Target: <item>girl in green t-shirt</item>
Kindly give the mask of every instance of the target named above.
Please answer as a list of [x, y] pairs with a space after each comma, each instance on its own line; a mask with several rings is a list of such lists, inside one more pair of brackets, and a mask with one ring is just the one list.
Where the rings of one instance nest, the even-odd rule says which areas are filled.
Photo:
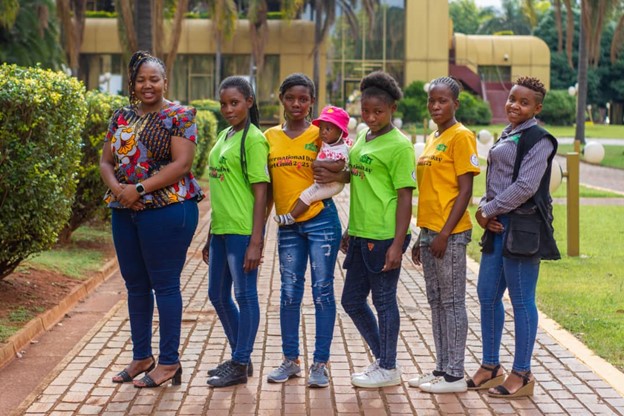
[[[209, 266], [209, 297], [221, 322], [232, 350], [231, 359], [227, 360], [208, 372], [209, 378], [207, 382], [211, 387], [222, 387], [244, 383], [253, 372], [250, 358], [259, 323], [259, 306], [257, 290], [257, 276], [263, 248], [263, 234], [269, 178], [267, 164], [269, 145], [259, 128], [259, 114], [252, 88], [249, 82], [243, 77], [228, 77], [221, 84], [219, 90], [220, 95], [221, 113], [231, 126], [221, 132], [209, 156], [209, 186], [212, 212], [208, 240], [203, 250], [203, 259]], [[232, 285], [237, 303], [232, 300]]]
[[[359, 387], [379, 387], [399, 385], [401, 381], [401, 372], [396, 362], [400, 318], [397, 299], [397, 288], [402, 256], [410, 240], [408, 229], [411, 217], [412, 202], [412, 192], [415, 187], [415, 155], [411, 142], [391, 122], [398, 101], [403, 95], [395, 79], [385, 72], [374, 72], [362, 79], [360, 86], [362, 117], [369, 129], [361, 130], [349, 154], [351, 200], [348, 234], [343, 237], [342, 248], [347, 250], [344, 266], [347, 270], [342, 297], [342, 305], [369, 346], [376, 360], [363, 372], [352, 374], [352, 384]], [[377, 318], [366, 300], [370, 293], [377, 313]]]

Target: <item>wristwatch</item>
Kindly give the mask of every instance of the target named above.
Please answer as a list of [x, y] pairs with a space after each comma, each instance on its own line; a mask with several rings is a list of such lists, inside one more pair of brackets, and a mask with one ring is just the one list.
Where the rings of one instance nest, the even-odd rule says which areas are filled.
[[140, 183], [137, 183], [135, 186], [136, 189], [138, 193], [142, 196], [144, 196], [146, 193], [144, 186]]

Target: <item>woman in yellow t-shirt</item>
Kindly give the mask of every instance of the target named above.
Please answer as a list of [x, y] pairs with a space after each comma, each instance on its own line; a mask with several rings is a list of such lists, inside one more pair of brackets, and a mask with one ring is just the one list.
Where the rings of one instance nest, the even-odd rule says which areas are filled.
[[417, 163], [417, 177], [419, 191], [417, 221], [420, 231], [418, 239], [412, 249], [412, 259], [417, 265], [422, 263], [428, 301], [431, 307], [433, 333], [436, 352], [436, 366], [434, 371], [409, 380], [409, 385], [431, 393], [448, 393], [463, 392], [467, 390], [467, 384], [464, 378], [464, 360], [468, 323], [465, 301], [466, 289], [466, 245], [470, 242], [472, 226], [467, 210], [472, 193], [473, 179], [480, 171], [474, 134], [455, 119], [455, 113], [459, 105], [460, 84], [453, 78], [443, 77], [432, 80], [428, 93], [428, 111], [438, 128], [429, 136], [424, 150]]
[[[334, 290], [334, 270], [341, 237], [341, 228], [336, 208], [331, 198], [321, 201], [313, 202], [305, 213], [297, 217], [294, 225], [280, 225], [278, 232], [278, 249], [281, 275], [280, 322], [284, 359], [281, 365], [268, 374], [267, 381], [273, 383], [282, 383], [293, 377], [301, 375], [301, 365], [299, 359], [299, 327], [302, 301], [305, 285], [305, 275], [308, 259], [311, 265], [311, 283], [315, 308], [316, 330], [314, 357], [309, 373], [308, 387], [327, 387], [329, 383], [329, 373], [326, 366], [329, 359], [336, 314]], [[269, 143], [269, 171], [271, 176], [272, 190], [277, 215], [287, 214], [293, 209], [301, 193], [314, 183], [313, 164], [322, 145], [318, 127], [312, 125], [308, 117], [315, 99], [315, 88], [313, 82], [304, 74], [292, 74], [285, 79], [279, 88], [279, 98], [284, 108], [285, 122], [266, 131], [265, 135]]]

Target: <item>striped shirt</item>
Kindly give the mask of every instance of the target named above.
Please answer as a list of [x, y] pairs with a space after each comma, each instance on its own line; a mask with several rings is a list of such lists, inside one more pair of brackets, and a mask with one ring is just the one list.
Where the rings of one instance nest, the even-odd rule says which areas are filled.
[[536, 143], [523, 158], [516, 181], [512, 181], [517, 149], [517, 143], [523, 131], [537, 124], [536, 118], [532, 118], [512, 129], [510, 124], [501, 133], [501, 139], [493, 145], [488, 155], [488, 167], [486, 179], [486, 195], [481, 199], [480, 205], [484, 218], [490, 218], [513, 211], [533, 196], [537, 191], [548, 164], [548, 158], [554, 149], [552, 142], [547, 138], [543, 138]]

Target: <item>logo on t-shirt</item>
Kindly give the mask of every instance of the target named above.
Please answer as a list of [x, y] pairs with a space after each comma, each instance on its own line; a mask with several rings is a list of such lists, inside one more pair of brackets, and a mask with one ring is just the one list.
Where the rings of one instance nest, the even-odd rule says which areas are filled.
[[478, 167], [479, 167], [479, 163], [478, 156], [476, 154], [472, 154], [470, 158], [470, 161], [473, 166]]
[[373, 160], [370, 156], [366, 155], [362, 155], [360, 158], [360, 162], [367, 164], [371, 164]]
[[436, 150], [442, 152], [446, 151], [447, 147], [446, 145], [441, 143], [437, 145]]
[[309, 144], [305, 144], [304, 149], [306, 150], [310, 150], [316, 152], [318, 152], [318, 146], [317, 146], [313, 143], [307, 143]]

